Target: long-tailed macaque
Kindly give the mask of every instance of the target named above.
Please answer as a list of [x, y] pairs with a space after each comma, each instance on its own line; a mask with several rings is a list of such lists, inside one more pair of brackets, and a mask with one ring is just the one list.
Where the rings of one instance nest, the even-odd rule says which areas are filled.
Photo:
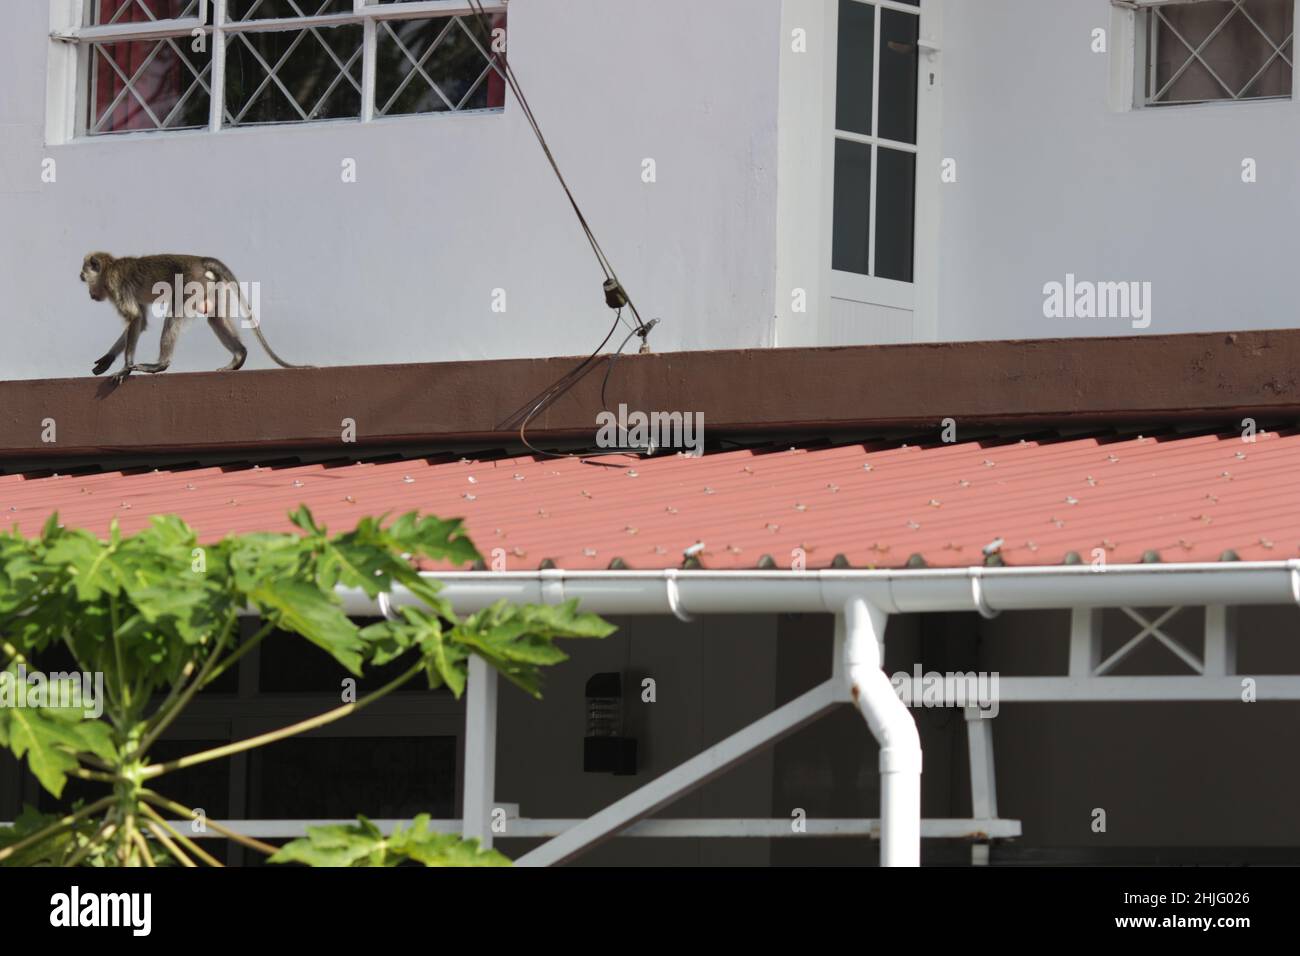
[[[232, 319], [238, 317], [252, 329], [265, 351], [279, 365], [286, 368], [311, 368], [286, 362], [271, 349], [232, 271], [219, 260], [209, 257], [171, 254], [116, 258], [107, 252], [92, 252], [85, 257], [79, 278], [88, 285], [90, 297], [96, 301], [110, 300], [127, 326], [109, 351], [95, 362], [92, 371], [97, 376], [108, 370], [118, 355], [125, 351], [124, 366], [112, 377], [119, 382], [134, 372], [159, 373], [168, 369], [184, 317], [204, 316], [220, 342], [233, 354], [231, 362], [217, 371], [239, 370], [248, 355]], [[159, 357], [156, 363], [135, 364], [135, 350], [140, 333], [146, 328], [150, 313], [165, 319], [161, 335]]]

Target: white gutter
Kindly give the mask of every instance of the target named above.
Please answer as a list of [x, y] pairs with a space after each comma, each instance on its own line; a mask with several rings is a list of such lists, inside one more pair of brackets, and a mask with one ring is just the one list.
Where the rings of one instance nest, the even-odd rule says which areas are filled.
[[[583, 610], [606, 615], [671, 614], [686, 622], [698, 614], [824, 612], [837, 615], [837, 680], [842, 681], [846, 699], [859, 709], [880, 746], [881, 802], [881, 863], [885, 866], [919, 866], [921, 748], [915, 722], [883, 672], [883, 638], [890, 613], [972, 611], [991, 617], [1004, 610], [1116, 607], [1300, 604], [1300, 560], [1285, 561], [1008, 568], [921, 569], [894, 571], [836, 570], [806, 572], [754, 571], [563, 571], [429, 573], [424, 576], [443, 582], [443, 594], [459, 613], [473, 612], [503, 599], [513, 603], [556, 604], [576, 598]], [[419, 602], [406, 588], [399, 588], [379, 603], [357, 589], [339, 589], [346, 612], [355, 616], [390, 614], [391, 606]], [[576, 830], [551, 842], [578, 839]], [[550, 843], [532, 853], [544, 853]]]
[[[889, 570], [760, 571], [599, 571], [453, 572], [424, 574], [444, 584], [444, 593], [459, 613], [474, 612], [502, 599], [517, 603], [556, 604], [577, 597], [584, 611], [617, 615], [674, 615], [686, 619], [695, 614], [734, 613], [839, 613], [850, 599], [860, 598], [888, 613], [978, 611], [989, 616], [1001, 611], [1087, 607], [1243, 605], [1285, 605], [1300, 602], [1300, 559], [1287, 561], [1044, 567]], [[346, 611], [355, 616], [378, 615], [381, 608], [358, 589], [340, 589]], [[418, 602], [404, 587], [392, 593], [392, 605]]]

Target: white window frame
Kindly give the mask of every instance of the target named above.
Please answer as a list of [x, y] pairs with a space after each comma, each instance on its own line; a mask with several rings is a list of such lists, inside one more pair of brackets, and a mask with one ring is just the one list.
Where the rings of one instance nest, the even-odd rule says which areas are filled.
[[[1113, 39], [1110, 96], [1112, 109], [1119, 112], [1156, 110], [1160, 111], [1211, 108], [1226, 105], [1262, 107], [1272, 104], [1285, 104], [1295, 100], [1297, 68], [1292, 68], [1292, 90], [1288, 96], [1243, 98], [1220, 98], [1188, 103], [1147, 103], [1147, 84], [1150, 61], [1146, 14], [1154, 8], [1204, 2], [1219, 2], [1219, 0], [1112, 0], [1111, 35]], [[1293, 0], [1293, 24], [1300, 15], [1300, 0]], [[1298, 43], [1292, 41], [1292, 60]]]
[[[836, 114], [838, 70], [839, 2], [828, 2], [828, 16], [833, 27], [828, 34], [838, 41], [828, 46], [825, 62], [827, 71], [826, 126], [832, 139], [825, 161], [827, 221], [833, 230], [834, 200], [835, 142], [840, 140], [911, 153], [916, 157], [914, 181], [913, 280], [908, 282], [829, 269], [829, 289], [831, 297], [916, 312], [917, 308], [917, 271], [921, 250], [918, 233], [923, 190], [922, 137], [929, 132], [923, 129], [921, 89], [917, 91], [917, 141], [916, 145], [836, 129]], [[853, 0], [874, 7], [875, 25], [873, 36], [877, 49], [873, 55], [872, 109], [873, 125], [879, 122], [879, 78], [882, 11], [893, 10], [917, 17], [922, 46], [918, 53], [918, 87], [926, 83], [925, 70], [930, 53], [924, 48], [925, 34], [920, 24], [933, 0], [918, 6], [886, 0]], [[874, 271], [877, 246], [875, 237], [877, 204], [878, 149], [873, 149], [871, 176], [871, 211], [869, 219], [869, 250]]]
[[[427, 0], [379, 5], [378, 0], [352, 0], [353, 8], [348, 12], [303, 17], [234, 21], [227, 16], [228, 0], [207, 0], [213, 23], [205, 25], [198, 17], [96, 26], [86, 25], [84, 0], [50, 0], [50, 52], [47, 89], [47, 144], [104, 140], [106, 135], [89, 135], [86, 129], [86, 97], [90, 56], [78, 54], [92, 42], [192, 37], [195, 30], [202, 30], [209, 38], [213, 66], [208, 81], [211, 93], [208, 133], [254, 128], [249, 126], [232, 127], [225, 123], [225, 52], [229, 39], [236, 34], [356, 25], [362, 25], [362, 104], [359, 118], [302, 121], [273, 124], [275, 128], [316, 125], [324, 122], [367, 123], [391, 118], [375, 116], [378, 24], [382, 21], [419, 20], [476, 14], [468, 0]], [[181, 130], [138, 130], [109, 134], [113, 139], [201, 133], [205, 130], [189, 129]], [[507, 11], [508, 0], [479, 0], [488, 15]], [[500, 108], [472, 112], [503, 112]]]

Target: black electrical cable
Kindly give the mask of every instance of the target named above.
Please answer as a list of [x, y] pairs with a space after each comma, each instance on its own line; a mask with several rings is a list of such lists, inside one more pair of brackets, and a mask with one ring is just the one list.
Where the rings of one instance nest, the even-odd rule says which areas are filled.
[[[536, 454], [552, 457], [592, 458], [604, 455], [560, 455], [535, 448], [527, 440], [526, 429], [532, 419], [569, 390], [593, 368], [601, 352], [623, 319], [621, 306], [626, 305], [634, 317], [636, 325], [611, 357], [601, 389], [602, 408], [606, 407], [605, 393], [616, 359], [633, 336], [639, 335], [643, 341], [643, 352], [650, 332], [659, 320], [644, 322], [635, 304], [623, 286], [563, 175], [526, 97], [505, 51], [497, 53], [501, 68], [493, 66], [508, 84], [562, 188], [591, 247], [606, 280], [604, 286], [607, 304], [617, 310], [615, 322], [598, 348], [584, 361], [541, 393], [532, 404], [523, 406], [502, 423], [502, 427], [512, 427], [518, 421], [521, 443]], [[470, 0], [470, 5], [485, 37], [491, 38], [493, 30], [480, 0]]]

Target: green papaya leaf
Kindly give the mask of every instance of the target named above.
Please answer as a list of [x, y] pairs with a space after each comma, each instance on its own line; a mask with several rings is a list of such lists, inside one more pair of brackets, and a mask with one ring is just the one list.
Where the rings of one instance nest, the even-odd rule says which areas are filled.
[[307, 836], [287, 843], [268, 860], [272, 863], [301, 863], [316, 867], [390, 867], [413, 861], [431, 867], [456, 866], [508, 866], [511, 862], [497, 851], [481, 849], [478, 840], [431, 831], [429, 814], [420, 814], [407, 827], [399, 823], [388, 838], [364, 816], [359, 816], [357, 824], [308, 827]]

